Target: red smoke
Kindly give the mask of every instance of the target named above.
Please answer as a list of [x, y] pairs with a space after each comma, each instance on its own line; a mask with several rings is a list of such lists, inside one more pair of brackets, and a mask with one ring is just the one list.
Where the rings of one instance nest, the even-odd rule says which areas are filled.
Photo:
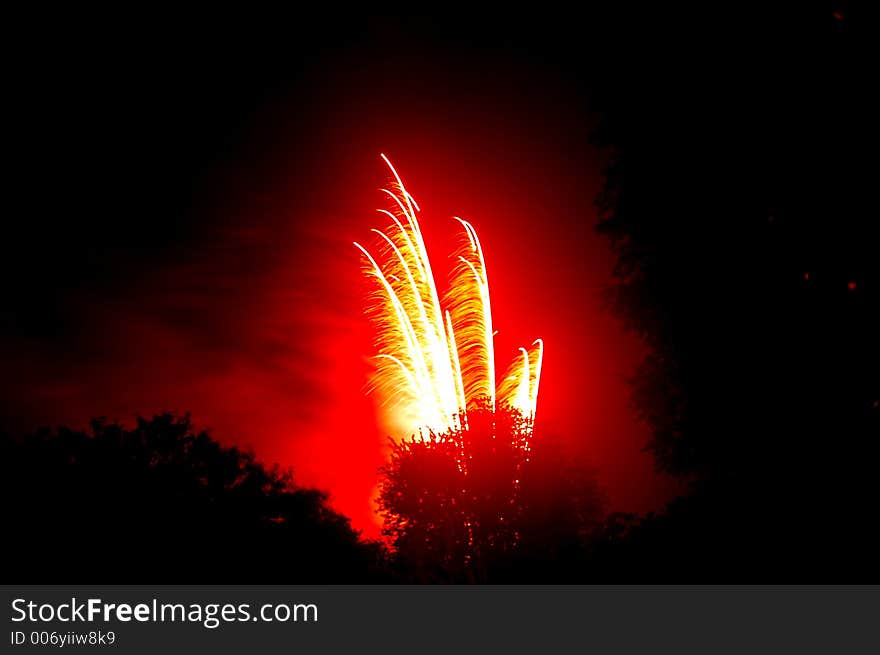
[[255, 117], [245, 144], [201, 186], [197, 210], [204, 228], [194, 245], [140, 273], [139, 282], [112, 297], [84, 292], [70, 300], [83, 309], [76, 337], [59, 352], [20, 350], [4, 354], [20, 377], [15, 399], [31, 422], [83, 425], [91, 415], [123, 419], [168, 409], [191, 412], [198, 426], [209, 427], [223, 443], [253, 447], [261, 461], [293, 466], [297, 482], [329, 490], [335, 506], [368, 534], [378, 534], [372, 501], [384, 452], [372, 400], [364, 395], [372, 330], [363, 313], [361, 269], [352, 241], [365, 238], [384, 200], [377, 190], [388, 175], [378, 153], [388, 153], [422, 208], [421, 224], [436, 273], [441, 277], [456, 229], [452, 214], [469, 219], [479, 232], [487, 259], [499, 362], [511, 361], [518, 345], [542, 336], [546, 347], [538, 410], [538, 429], [560, 434], [574, 457], [596, 467], [616, 509], [644, 511], [661, 507], [672, 487], [653, 472], [651, 458], [641, 450], [649, 435], [630, 410], [626, 381], [645, 351], [601, 306], [601, 290], [610, 283], [613, 258], [606, 241], [594, 232], [597, 217], [593, 202], [600, 185], [600, 159], [587, 143], [586, 109], [565, 84], [520, 68], [501, 77], [455, 60], [386, 72], [379, 61], [369, 68], [354, 55], [314, 72], [309, 94], [273, 106]]

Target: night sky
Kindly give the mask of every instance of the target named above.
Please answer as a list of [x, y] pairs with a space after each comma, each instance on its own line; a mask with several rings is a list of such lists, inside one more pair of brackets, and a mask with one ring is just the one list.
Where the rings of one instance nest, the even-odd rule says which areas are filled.
[[[876, 109], [867, 48], [847, 2], [816, 19], [825, 29], [818, 38], [804, 16], [778, 11], [700, 14], [666, 6], [639, 12], [602, 7], [576, 16], [497, 14], [425, 18], [277, 16], [119, 16], [112, 30], [90, 15], [34, 23], [14, 71], [10, 148], [15, 165], [2, 240], [0, 431], [19, 433], [44, 425], [84, 426], [95, 415], [123, 421], [165, 410], [188, 413], [224, 444], [251, 447], [261, 461], [293, 467], [297, 482], [329, 490], [334, 505], [370, 536], [379, 532], [371, 501], [387, 448], [381, 417], [366, 393], [373, 330], [363, 313], [365, 286], [353, 241], [368, 240], [388, 177], [379, 154], [388, 154], [422, 208], [421, 222], [435, 270], [445, 270], [458, 214], [475, 224], [487, 256], [499, 363], [511, 361], [517, 346], [542, 336], [546, 345], [537, 427], [563, 441], [573, 462], [594, 467], [615, 511], [659, 511], [684, 483], [655, 471], [658, 458], [644, 450], [659, 422], [693, 440], [699, 461], [751, 481], [757, 471], [764, 483], [752, 501], [770, 516], [793, 495], [804, 499], [802, 516], [826, 505], [859, 517], [869, 495], [878, 411], [877, 214], [873, 160]], [[598, 124], [626, 154], [624, 203], [615, 214], [635, 252], [595, 231], [607, 152], [592, 144]], [[662, 374], [647, 401], [633, 403], [631, 379], [649, 351], [648, 336], [687, 393], [680, 409]], [[648, 281], [629, 286], [628, 311], [609, 311], [607, 290], [625, 279], [628, 263]]]
[[499, 367], [512, 360], [517, 346], [543, 336], [547, 347], [539, 408], [540, 428], [562, 439], [576, 462], [595, 467], [617, 510], [643, 511], [661, 508], [675, 487], [657, 473], [643, 447], [649, 433], [630, 409], [627, 382], [645, 347], [602, 307], [601, 291], [610, 283], [614, 259], [606, 239], [594, 233], [602, 157], [587, 141], [596, 121], [583, 68], [601, 71], [604, 57], [563, 60], [546, 49], [547, 32], [539, 43], [500, 28], [478, 39], [479, 25], [463, 28], [450, 21], [372, 19], [285, 28], [164, 29], [160, 40], [141, 24], [109, 34], [92, 30], [44, 35], [53, 45], [26, 78], [21, 139], [23, 166], [37, 173], [23, 189], [28, 199], [4, 241], [3, 388], [2, 428], [19, 433], [43, 425], [83, 426], [95, 415], [123, 421], [165, 410], [188, 412], [223, 443], [252, 447], [261, 460], [293, 467], [297, 482], [329, 490], [335, 505], [370, 535], [377, 530], [371, 502], [386, 447], [381, 420], [365, 391], [372, 330], [364, 316], [360, 265], [351, 241], [367, 238], [388, 177], [378, 153], [388, 153], [424, 210], [422, 221], [434, 267], [445, 272], [458, 214], [474, 223], [483, 241], [490, 275]]

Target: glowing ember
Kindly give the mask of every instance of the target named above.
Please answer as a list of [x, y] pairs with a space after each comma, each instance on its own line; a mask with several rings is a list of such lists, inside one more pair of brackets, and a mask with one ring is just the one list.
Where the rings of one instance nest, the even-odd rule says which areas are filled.
[[408, 436], [424, 427], [436, 433], [466, 427], [466, 410], [488, 401], [493, 410], [499, 405], [509, 405], [523, 415], [531, 424], [535, 417], [544, 343], [538, 338], [529, 349], [520, 348], [520, 354], [498, 384], [496, 380], [493, 328], [488, 277], [482, 246], [474, 228], [468, 221], [455, 217], [463, 228], [462, 240], [452, 272], [449, 291], [441, 301], [416, 214], [421, 210], [387, 157], [382, 155], [394, 178], [391, 190], [381, 189], [391, 199], [391, 210], [377, 210], [391, 221], [385, 230], [372, 229], [377, 236], [376, 256], [358, 243], [353, 244], [366, 256], [365, 272], [379, 282], [370, 297], [367, 312], [376, 325], [378, 353], [372, 387], [395, 414], [401, 432]]

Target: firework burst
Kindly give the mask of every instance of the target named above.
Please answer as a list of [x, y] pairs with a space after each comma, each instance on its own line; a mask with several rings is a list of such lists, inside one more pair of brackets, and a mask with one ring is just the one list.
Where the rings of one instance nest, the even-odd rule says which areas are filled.
[[376, 237], [372, 251], [355, 242], [365, 259], [364, 272], [378, 282], [369, 296], [367, 312], [376, 326], [376, 351], [372, 388], [395, 415], [405, 435], [425, 429], [435, 433], [467, 429], [467, 410], [488, 403], [491, 408], [510, 406], [532, 424], [535, 417], [543, 353], [543, 341], [537, 338], [530, 348], [521, 348], [511, 367], [497, 380], [489, 281], [483, 249], [473, 224], [455, 216], [462, 229], [447, 292], [441, 299], [417, 217], [421, 209], [386, 156], [382, 156], [393, 178], [390, 188], [380, 190], [388, 197], [389, 209], [377, 210], [389, 221], [384, 229], [372, 229]]

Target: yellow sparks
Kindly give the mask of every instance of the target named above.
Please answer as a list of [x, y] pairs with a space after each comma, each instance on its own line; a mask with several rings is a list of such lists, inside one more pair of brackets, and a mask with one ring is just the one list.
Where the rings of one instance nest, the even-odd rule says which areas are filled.
[[454, 216], [463, 229], [463, 236], [451, 274], [450, 287], [441, 301], [417, 216], [421, 209], [384, 153], [382, 157], [394, 177], [391, 189], [381, 189], [391, 199], [391, 209], [378, 209], [391, 223], [385, 228], [371, 230], [378, 236], [373, 253], [359, 243], [354, 244], [365, 257], [364, 271], [379, 282], [369, 298], [367, 312], [375, 324], [377, 351], [372, 388], [395, 413], [405, 437], [424, 428], [437, 433], [464, 428], [467, 410], [488, 400], [493, 410], [498, 404], [511, 406], [532, 423], [535, 417], [543, 354], [543, 340], [537, 339], [529, 349], [523, 348], [499, 384], [496, 384], [494, 341], [489, 283], [484, 253], [477, 232], [470, 222]]

